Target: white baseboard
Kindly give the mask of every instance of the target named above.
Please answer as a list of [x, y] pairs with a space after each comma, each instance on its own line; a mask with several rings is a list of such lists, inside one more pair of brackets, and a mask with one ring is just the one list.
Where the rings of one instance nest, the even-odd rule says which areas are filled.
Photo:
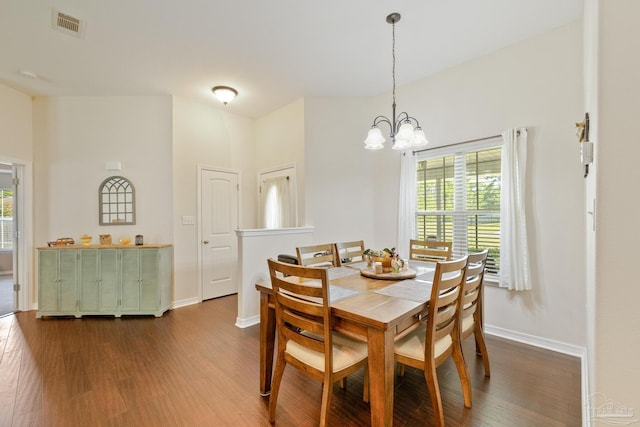
[[484, 330], [486, 334], [492, 335], [530, 345], [554, 351], [584, 359], [586, 352], [586, 348], [549, 339], [510, 330], [485, 324]]
[[259, 315], [255, 315], [247, 318], [241, 318], [237, 317], [236, 320], [235, 326], [239, 327], [240, 328], [246, 328], [260, 323], [260, 317]]
[[195, 297], [196, 298], [190, 298], [178, 301], [174, 301], [172, 305], [173, 309], [187, 306], [200, 303], [201, 302], [199, 298]]

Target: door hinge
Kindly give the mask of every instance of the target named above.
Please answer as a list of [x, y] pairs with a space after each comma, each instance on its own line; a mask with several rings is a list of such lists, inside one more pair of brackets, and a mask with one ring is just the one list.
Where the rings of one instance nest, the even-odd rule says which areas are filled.
[[13, 186], [18, 186], [19, 184], [19, 178], [17, 177], [13, 177], [12, 182]]
[[15, 290], [16, 292], [21, 290], [21, 285], [18, 283], [14, 283], [13, 288], [14, 292]]
[[239, 184], [236, 184], [237, 190], [238, 192], [240, 189]]

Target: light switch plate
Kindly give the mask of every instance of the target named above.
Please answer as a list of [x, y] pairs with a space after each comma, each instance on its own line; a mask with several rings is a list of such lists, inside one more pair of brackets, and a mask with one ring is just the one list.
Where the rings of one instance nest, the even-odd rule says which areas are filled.
[[195, 217], [193, 216], [182, 216], [182, 224], [185, 225], [195, 225]]

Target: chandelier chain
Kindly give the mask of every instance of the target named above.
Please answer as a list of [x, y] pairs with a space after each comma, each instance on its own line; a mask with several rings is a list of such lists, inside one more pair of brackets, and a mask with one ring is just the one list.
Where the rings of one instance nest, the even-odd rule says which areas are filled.
[[395, 70], [396, 66], [395, 65], [396, 61], [395, 48], [395, 20], [392, 24], [392, 75], [393, 85], [392, 89], [393, 101], [394, 106], [396, 103], [396, 83]]

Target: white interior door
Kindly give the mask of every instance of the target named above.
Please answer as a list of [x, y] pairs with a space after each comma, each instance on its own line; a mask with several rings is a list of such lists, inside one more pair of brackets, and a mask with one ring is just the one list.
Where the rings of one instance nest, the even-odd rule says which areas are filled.
[[200, 223], [201, 237], [201, 268], [202, 296], [203, 300], [219, 297], [230, 294], [237, 293], [237, 237], [235, 232], [238, 227], [239, 178], [237, 173], [206, 169], [202, 169], [200, 174], [201, 202]]

